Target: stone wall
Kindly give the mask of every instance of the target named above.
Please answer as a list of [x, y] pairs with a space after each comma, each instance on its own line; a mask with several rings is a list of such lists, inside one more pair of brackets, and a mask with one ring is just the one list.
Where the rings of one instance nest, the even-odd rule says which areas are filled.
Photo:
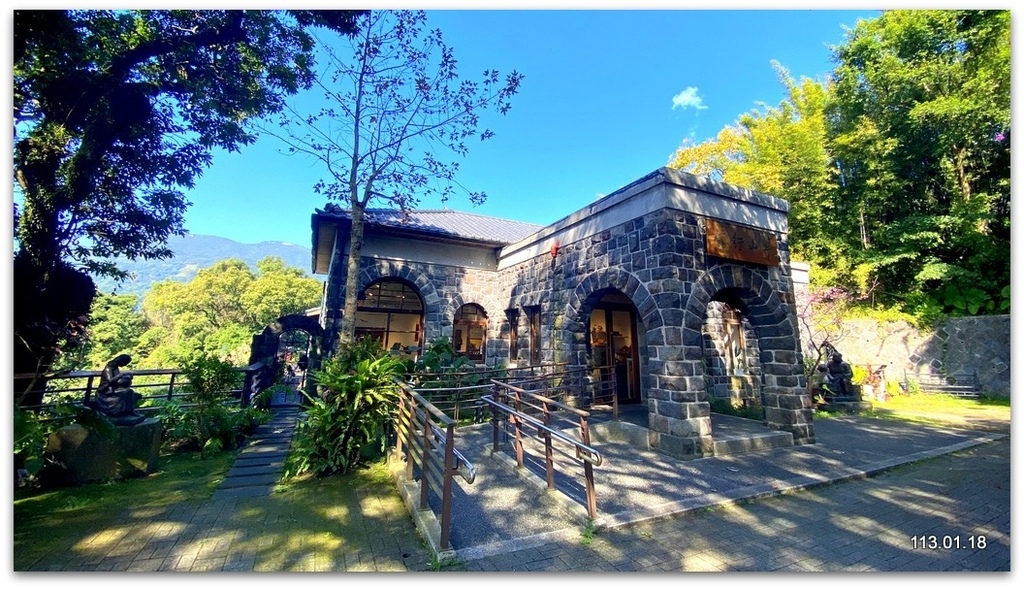
[[852, 365], [886, 366], [887, 377], [903, 381], [906, 376], [935, 375], [975, 374], [983, 392], [1003, 396], [1010, 396], [1010, 315], [951, 318], [938, 322], [932, 330], [922, 331], [905, 322], [882, 322], [866, 319], [844, 321], [842, 333], [835, 345]]
[[809, 402], [802, 371], [785, 241], [778, 243], [782, 262], [778, 268], [714, 258], [705, 252], [705, 219], [697, 215], [672, 209], [659, 209], [584, 238], [560, 243], [556, 259], [547, 254], [522, 261], [502, 275], [500, 291], [510, 292], [509, 307], [541, 307], [543, 360], [580, 365], [588, 363], [585, 322], [603, 294], [614, 292], [626, 295], [635, 305], [640, 329], [641, 377], [650, 414], [651, 446], [671, 455], [686, 457], [711, 455], [712, 438], [704, 339], [705, 321], [716, 300], [744, 310], [753, 354], [769, 429], [789, 430], [798, 444], [815, 442]]
[[[904, 381], [906, 376], [935, 375], [975, 374], [983, 392], [1003, 396], [1010, 396], [1010, 315], [949, 318], [938, 323], [930, 330], [920, 330], [906, 322], [882, 322], [866, 319], [844, 321], [833, 342], [847, 361], [854, 365], [878, 367], [885, 366], [888, 377]], [[793, 262], [793, 281], [798, 313], [809, 313], [809, 264]], [[806, 356], [810, 349], [807, 332], [801, 331], [801, 344]]]

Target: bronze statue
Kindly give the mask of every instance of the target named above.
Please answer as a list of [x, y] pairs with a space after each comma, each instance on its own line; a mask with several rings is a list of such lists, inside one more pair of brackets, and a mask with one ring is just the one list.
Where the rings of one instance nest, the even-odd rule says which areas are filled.
[[855, 392], [852, 383], [853, 372], [851, 366], [843, 360], [842, 354], [835, 350], [831, 355], [826, 365], [827, 373], [825, 380], [828, 390], [832, 392], [835, 396], [847, 397], [854, 396]]
[[133, 377], [130, 372], [122, 372], [121, 368], [130, 363], [131, 357], [127, 354], [121, 354], [116, 357], [106, 364], [101, 375], [100, 384], [96, 391], [94, 399], [91, 404], [96, 410], [105, 415], [116, 425], [134, 425], [144, 420], [145, 416], [135, 410], [136, 404], [142, 396], [131, 388]]

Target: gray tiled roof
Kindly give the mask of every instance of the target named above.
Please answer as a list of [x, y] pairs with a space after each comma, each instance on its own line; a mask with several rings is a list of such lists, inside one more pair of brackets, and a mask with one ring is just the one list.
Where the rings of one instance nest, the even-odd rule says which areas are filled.
[[[417, 230], [444, 236], [458, 237], [480, 241], [503, 244], [515, 243], [543, 228], [543, 226], [517, 221], [446, 209], [438, 210], [412, 210], [404, 212], [396, 209], [367, 209], [364, 217], [366, 224], [376, 226]], [[350, 211], [334, 206], [328, 206], [324, 212], [329, 215], [350, 218]]]

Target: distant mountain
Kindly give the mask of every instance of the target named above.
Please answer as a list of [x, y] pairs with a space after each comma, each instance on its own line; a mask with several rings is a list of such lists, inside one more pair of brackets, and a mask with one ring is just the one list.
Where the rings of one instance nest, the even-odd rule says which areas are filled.
[[245, 244], [221, 237], [190, 234], [184, 237], [173, 237], [168, 240], [168, 247], [175, 253], [174, 257], [164, 260], [123, 260], [117, 263], [119, 268], [134, 275], [134, 279], [129, 279], [119, 284], [110, 278], [94, 277], [98, 290], [103, 293], [136, 294], [141, 298], [153, 283], [170, 279], [183, 282], [189, 282], [200, 269], [206, 268], [221, 260], [240, 259], [255, 271], [257, 261], [269, 256], [279, 257], [289, 266], [310, 274], [311, 252], [309, 248], [285, 242], [269, 241], [253, 244]]

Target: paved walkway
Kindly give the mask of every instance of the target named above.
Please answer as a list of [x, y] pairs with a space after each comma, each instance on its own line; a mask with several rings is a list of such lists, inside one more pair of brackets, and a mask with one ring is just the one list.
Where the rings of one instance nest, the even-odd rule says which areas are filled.
[[[625, 571], [1009, 571], [1010, 567], [1010, 438], [1008, 433], [990, 433], [855, 417], [816, 420], [817, 444], [691, 461], [676, 461], [604, 445], [606, 463], [598, 490], [598, 530], [588, 533], [579, 501], [539, 489], [526, 471], [510, 477], [508, 458], [476, 444], [477, 481], [457, 488], [452, 540], [455, 556], [445, 570], [582, 572]], [[30, 569], [35, 571], [344, 572], [426, 571], [438, 566], [388, 481], [359, 490], [356, 503], [343, 506], [319, 505], [314, 495], [269, 494], [268, 473], [235, 472], [253, 485], [228, 477], [211, 501], [185, 503], [163, 510], [132, 514], [131, 521], [69, 543], [71, 549], [42, 559]], [[241, 454], [237, 469], [250, 454], [272, 455], [296, 415], [284, 411]], [[659, 460], [657, 474], [641, 458]], [[358, 537], [360, 541], [349, 545], [337, 537]]]

